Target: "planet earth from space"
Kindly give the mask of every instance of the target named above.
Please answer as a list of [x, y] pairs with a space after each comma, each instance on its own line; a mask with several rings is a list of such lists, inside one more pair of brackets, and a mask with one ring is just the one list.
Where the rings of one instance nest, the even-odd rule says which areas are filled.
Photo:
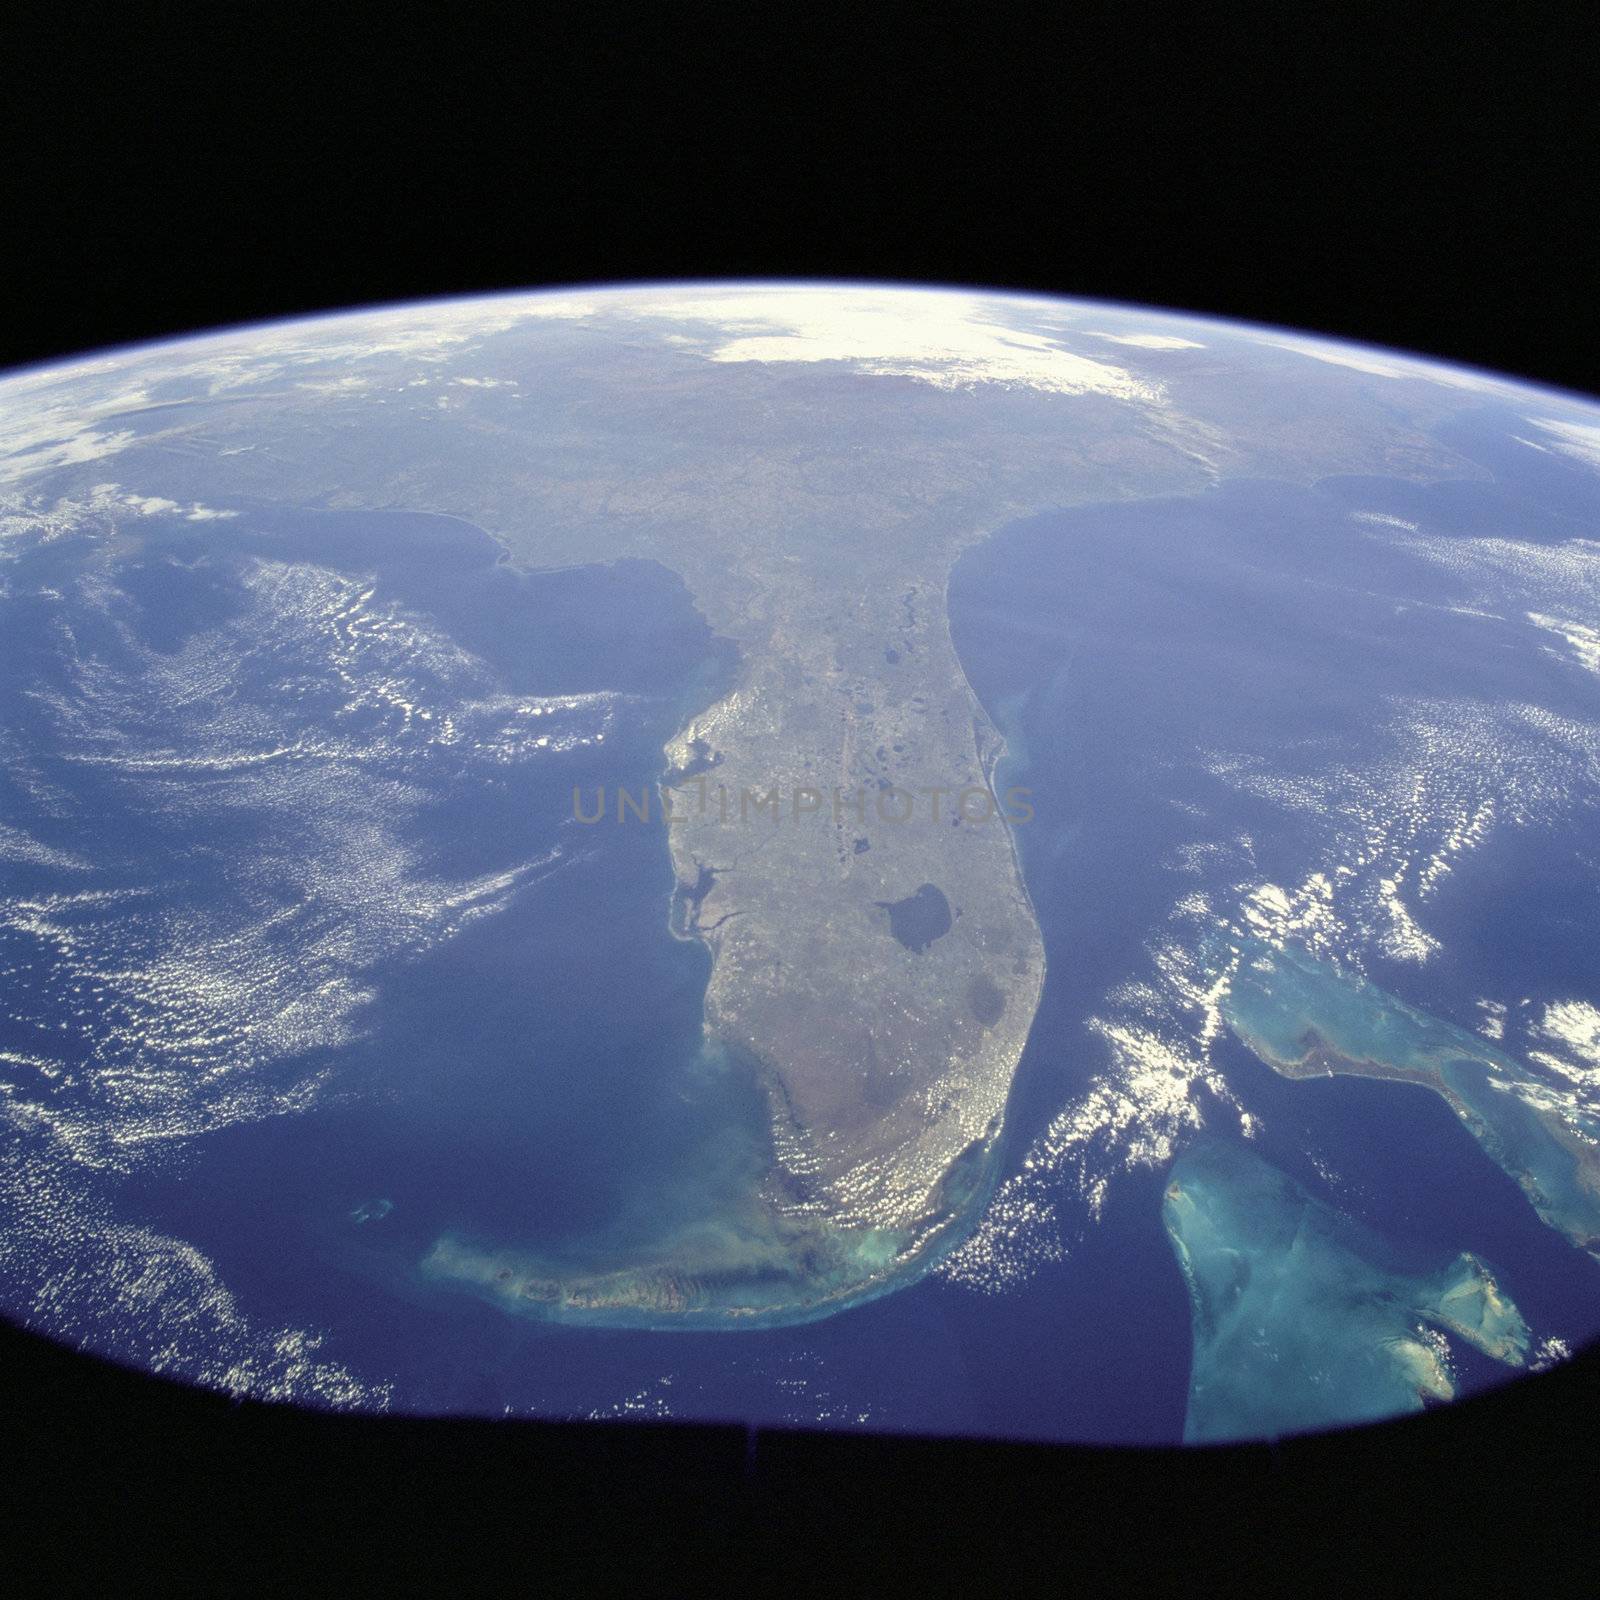
[[20, 1327], [123, 1364], [246, 1397], [403, 1414], [690, 1419], [1154, 1445], [1283, 1436], [1419, 1411], [1562, 1361], [1600, 1326], [1600, 404], [1504, 377], [1305, 334], [1111, 304], [895, 285], [723, 281], [562, 290], [358, 311], [80, 357], [0, 379], [0, 1313]]

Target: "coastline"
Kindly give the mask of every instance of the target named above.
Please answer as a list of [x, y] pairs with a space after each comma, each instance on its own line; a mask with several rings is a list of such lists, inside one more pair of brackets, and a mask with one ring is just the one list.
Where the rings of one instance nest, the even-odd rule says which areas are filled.
[[[1042, 932], [1024, 871], [1019, 840], [1010, 818], [999, 808], [1013, 889], [1025, 907], [1038, 946], [1025, 1024], [1020, 1030], [1000, 1107], [984, 1129], [943, 1169], [919, 1214], [893, 1229], [864, 1230], [806, 1215], [807, 1203], [792, 1211], [773, 1195], [769, 1180], [785, 1181], [786, 1163], [776, 1162], [754, 1198], [771, 1230], [767, 1243], [779, 1242], [791, 1260], [836, 1256], [832, 1270], [845, 1272], [845, 1280], [827, 1287], [825, 1269], [812, 1289], [765, 1303], [717, 1302], [716, 1273], [698, 1286], [692, 1254], [676, 1269], [664, 1261], [590, 1275], [549, 1274], [511, 1252], [489, 1253], [443, 1237], [419, 1270], [438, 1287], [471, 1294], [515, 1315], [558, 1326], [694, 1332], [773, 1328], [815, 1323], [916, 1284], [972, 1235], [1000, 1179], [1007, 1104], [1042, 994], [1047, 971]], [[665, 829], [669, 876], [664, 917], [670, 937], [705, 946], [714, 970], [718, 957], [717, 927], [697, 926], [698, 906], [720, 870], [701, 861], [687, 844], [687, 833]], [[991, 795], [1012, 747], [971, 684], [950, 631], [949, 590], [954, 565], [967, 545], [964, 541], [946, 568], [940, 595], [939, 634], [967, 712], [973, 758]], [[745, 653], [710, 701], [685, 702], [679, 730], [665, 743], [654, 786], [659, 804], [672, 775], [694, 770], [696, 723], [752, 689]], [[737, 1070], [711, 1017], [702, 1019], [705, 1054], [723, 1058], [722, 1070]], [[858, 1251], [869, 1259], [885, 1239], [894, 1239], [892, 1258], [880, 1267], [852, 1273], [848, 1267]], [[768, 1102], [781, 1104], [782, 1086], [767, 1083]], [[731, 1272], [723, 1286], [737, 1296], [739, 1274]], [[781, 1114], [769, 1122], [769, 1136], [780, 1137]], [[749, 1069], [762, 1081], [771, 1075], [755, 1060]], [[996, 530], [987, 529], [971, 543], [980, 543]]]

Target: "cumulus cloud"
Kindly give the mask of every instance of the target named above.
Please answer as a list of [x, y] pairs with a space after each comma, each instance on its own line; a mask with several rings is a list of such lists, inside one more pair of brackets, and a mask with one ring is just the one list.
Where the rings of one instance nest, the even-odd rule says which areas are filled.
[[94, 510], [126, 509], [142, 516], [169, 516], [197, 522], [229, 519], [238, 516], [237, 511], [212, 508], [197, 502], [187, 504], [159, 496], [144, 496], [134, 493], [118, 493], [118, 486], [114, 484], [98, 485], [93, 492]]

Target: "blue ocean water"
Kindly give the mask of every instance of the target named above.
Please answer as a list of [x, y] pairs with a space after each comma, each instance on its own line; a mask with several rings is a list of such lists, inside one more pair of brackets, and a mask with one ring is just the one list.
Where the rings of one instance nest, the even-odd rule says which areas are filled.
[[[1492, 624], [1443, 608], [1468, 601], [1452, 579], [1349, 518], [1351, 509], [1401, 516], [1431, 533], [1556, 542], [1593, 531], [1596, 498], [1577, 472], [1523, 446], [1505, 447], [1507, 418], [1490, 411], [1450, 441], [1499, 472], [1496, 484], [1452, 482], [1429, 489], [1386, 479], [1234, 484], [1205, 496], [1079, 510], [1020, 523], [962, 559], [951, 586], [953, 633], [970, 678], [1025, 760], [1038, 820], [1020, 831], [1023, 861], [1051, 955], [1050, 978], [1011, 1109], [1014, 1142], [1044, 1129], [1060, 1096], [1044, 1080], [1080, 1079], [1103, 1048], [1082, 1026], [1117, 981], [1149, 971], [1143, 949], [1176, 899], [1207, 884], [1174, 868], [1174, 851], [1194, 838], [1196, 813], [1250, 836], [1261, 879], [1298, 883], [1314, 865], [1309, 832], [1282, 809], [1223, 786], [1202, 761], [1210, 749], [1257, 753], [1267, 769], [1295, 770], [1297, 748], [1361, 763], [1395, 696], [1523, 700], [1590, 718], [1588, 684]], [[1254, 1150], [1379, 1234], [1420, 1269], [1469, 1248], [1491, 1262], [1536, 1332], [1584, 1341], [1600, 1330], [1600, 1269], [1546, 1226], [1439, 1097], [1419, 1086], [1356, 1080], [1286, 1081], [1229, 1038], [1218, 1045], [1229, 1089], [1260, 1119]], [[1559, 825], [1498, 832], [1489, 847], [1462, 860], [1427, 912], [1442, 951], [1421, 968], [1367, 952], [1371, 973], [1415, 1004], [1472, 1026], [1476, 995], [1593, 996], [1592, 854], [1600, 823], [1592, 807]], [[1128, 1278], [1150, 1284], [1174, 1277], [1139, 1185], [1121, 1183], [1093, 1237], [1113, 1234]], [[1116, 1351], [1090, 1340], [1074, 1354], [1108, 1363], [1126, 1386], [1139, 1368], [1171, 1391], [1187, 1367], [1187, 1345], [1146, 1326], [1118, 1327]], [[1463, 1389], [1506, 1379], [1505, 1369], [1459, 1346], [1453, 1350]], [[1056, 1291], [1048, 1272], [1029, 1288], [1024, 1318]]]

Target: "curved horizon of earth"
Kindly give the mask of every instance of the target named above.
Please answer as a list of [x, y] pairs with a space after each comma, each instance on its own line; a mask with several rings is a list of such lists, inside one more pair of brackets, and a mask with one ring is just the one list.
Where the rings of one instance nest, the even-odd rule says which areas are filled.
[[[1311, 1304], [1378, 1251], [1483, 1263], [1529, 1336], [1493, 1359], [1435, 1314], [1416, 1358], [1435, 1400], [1550, 1361], [1600, 1327], [1593, 1131], [1600, 1123], [1600, 997], [1580, 962], [1600, 781], [1600, 407], [1505, 378], [1290, 332], [1099, 303], [889, 285], [635, 284], [395, 307], [198, 336], [0, 377], [0, 956], [8, 997], [0, 1027], [0, 1310], [57, 1338], [238, 1393], [396, 1409], [708, 1415], [1176, 1442], [1194, 1411], [1188, 1315], [1162, 1176], [1198, 1136], [1230, 1138], [1329, 1223]], [[1146, 1325], [1152, 1400], [1091, 1402], [1060, 1374], [1054, 1423], [971, 1369], [1037, 1319], [1068, 1319], [1088, 1346]], [[1337, 1409], [1294, 1364], [1335, 1348], [1353, 1373], [1393, 1331], [1375, 1315], [1285, 1349], [1271, 1428], [1319, 1427], [1402, 1407], [1394, 1372]], [[1364, 1042], [1403, 1013], [1452, 1078], [1366, 1051], [1334, 1089], [1303, 1081], [1337, 1046], [1301, 991], [1242, 984], [1274, 959]], [[953, 1389], [935, 1396], [872, 1354], [937, 1326]], [[800, 1406], [790, 1366], [813, 1360], [853, 1395]], [[1226, 1345], [1206, 1348], [1210, 1396], [1247, 1387]], [[1455, 1214], [1400, 1192], [1430, 1160]], [[732, 1331], [750, 1348], [737, 1374], [694, 1335]], [[1232, 1198], [1209, 1213], [1208, 1251], [1243, 1212]]]

